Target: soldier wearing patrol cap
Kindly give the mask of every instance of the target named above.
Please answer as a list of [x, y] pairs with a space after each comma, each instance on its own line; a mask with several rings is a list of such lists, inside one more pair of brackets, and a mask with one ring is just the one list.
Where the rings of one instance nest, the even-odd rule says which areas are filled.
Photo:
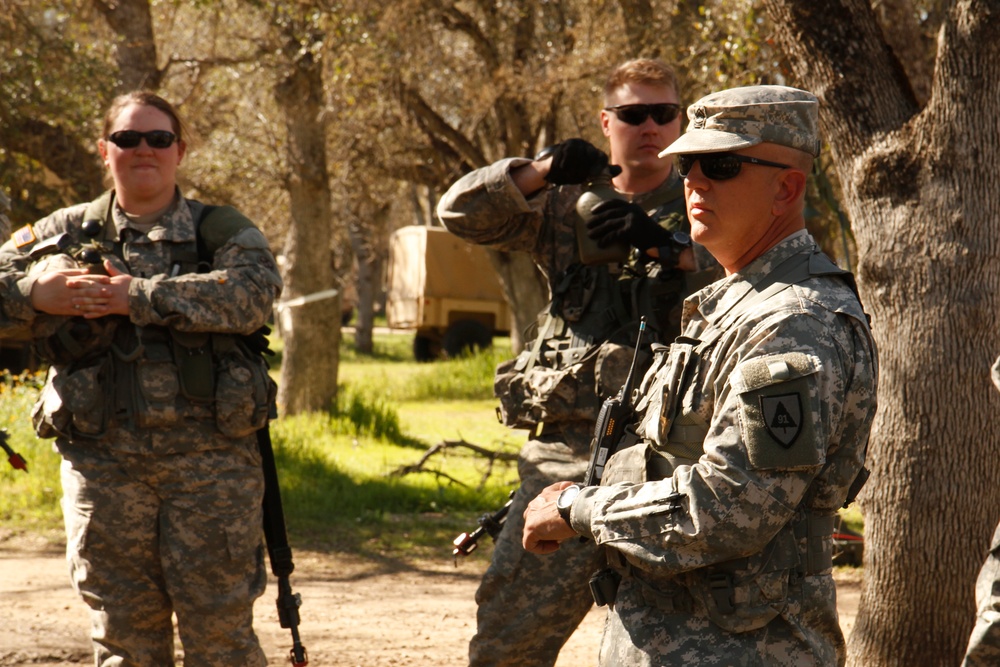
[[531, 502], [525, 514], [524, 548], [536, 553], [554, 552], [562, 541], [581, 533], [607, 549], [609, 568], [594, 582], [595, 596], [612, 606], [600, 652], [600, 665], [745, 664], [801, 666], [845, 664], [845, 643], [838, 621], [831, 560], [832, 530], [835, 513], [855, 496], [865, 476], [863, 464], [876, 403], [877, 351], [851, 275], [823, 255], [803, 225], [805, 179], [819, 150], [817, 99], [806, 91], [780, 86], [750, 86], [707, 95], [688, 109], [689, 130], [660, 154], [677, 158], [694, 240], [704, 245], [726, 269], [726, 277], [690, 296], [685, 303], [682, 338], [659, 350], [640, 387], [637, 430], [643, 441], [618, 452], [609, 463], [600, 487], [580, 488], [566, 481], [550, 486]]

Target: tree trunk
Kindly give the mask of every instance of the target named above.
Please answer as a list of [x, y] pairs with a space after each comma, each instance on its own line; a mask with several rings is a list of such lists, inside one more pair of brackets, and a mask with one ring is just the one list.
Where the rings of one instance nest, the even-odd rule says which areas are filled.
[[500, 282], [506, 301], [510, 305], [512, 317], [510, 338], [514, 354], [520, 353], [526, 343], [525, 336], [529, 339], [535, 335], [529, 329], [536, 323], [538, 314], [548, 301], [548, 287], [544, 277], [538, 269], [529, 254], [521, 252], [503, 252], [487, 248], [492, 263]]
[[[321, 64], [305, 51], [275, 88], [276, 101], [285, 114], [288, 137], [288, 184], [292, 222], [285, 247], [287, 259], [283, 302], [303, 297], [303, 304], [279, 308], [284, 346], [278, 397], [279, 410], [286, 415], [330, 409], [336, 398], [340, 334], [340, 297], [309, 299], [335, 287], [329, 244], [331, 198], [325, 149], [325, 128], [322, 116], [324, 105]], [[293, 43], [287, 52], [295, 53], [298, 47]]]
[[149, 0], [120, 0], [116, 2], [110, 2], [106, 0], [94, 0], [94, 6], [99, 10], [118, 37], [115, 55], [121, 75], [120, 90], [126, 92], [142, 89], [157, 90], [160, 86], [162, 74], [157, 65], [157, 53], [153, 31]]
[[360, 353], [373, 354], [373, 332], [375, 305], [379, 292], [379, 287], [382, 276], [384, 260], [387, 255], [387, 249], [378, 240], [385, 237], [391, 205], [387, 203], [378, 204], [370, 199], [366, 188], [361, 188], [355, 195], [366, 199], [354, 202], [363, 215], [356, 215], [349, 227], [350, 238], [357, 264], [357, 316], [355, 330], [355, 349]]
[[997, 333], [1000, 290], [1000, 130], [993, 120], [1000, 109], [995, 83], [1000, 71], [1000, 2], [965, 0], [955, 4], [941, 31], [930, 101], [920, 110], [902, 68], [886, 45], [869, 4], [860, 0], [764, 0], [800, 85], [820, 95], [822, 128], [834, 154], [859, 251], [858, 278], [880, 353], [879, 407], [869, 448], [870, 481], [862, 496], [865, 531], [864, 581], [859, 615], [849, 642], [849, 664], [860, 667], [958, 665], [974, 621], [973, 585], [1000, 510], [1000, 423], [996, 419], [1000, 398], [990, 384], [989, 369], [1000, 348]]

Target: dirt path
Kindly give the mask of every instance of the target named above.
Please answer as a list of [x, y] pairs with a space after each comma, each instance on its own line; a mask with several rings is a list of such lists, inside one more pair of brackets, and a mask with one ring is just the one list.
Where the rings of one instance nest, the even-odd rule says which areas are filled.
[[[465, 664], [467, 643], [475, 628], [475, 606], [473, 595], [484, 565], [462, 561], [457, 569], [449, 559], [402, 564], [394, 561], [378, 563], [315, 552], [296, 552], [292, 586], [303, 597], [301, 638], [309, 653], [310, 665], [421, 667], [436, 667]], [[82, 603], [71, 590], [60, 546], [29, 538], [0, 540], [0, 629], [0, 666], [66, 667], [91, 664], [89, 644], [89, 623]], [[286, 664], [291, 635], [279, 626], [274, 605], [276, 590], [272, 582], [256, 607], [256, 628], [272, 665]], [[604, 611], [595, 607], [561, 653], [556, 667], [581, 667], [594, 664], [603, 624]], [[839, 603], [842, 624], [847, 632], [854, 624], [860, 588], [856, 577], [838, 577]]]

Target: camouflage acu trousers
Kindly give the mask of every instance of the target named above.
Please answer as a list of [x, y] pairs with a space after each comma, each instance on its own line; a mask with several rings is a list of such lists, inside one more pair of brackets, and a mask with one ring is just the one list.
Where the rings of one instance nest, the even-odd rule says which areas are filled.
[[544, 487], [561, 480], [582, 480], [589, 461], [589, 438], [594, 426], [590, 422], [579, 424], [571, 437], [573, 445], [563, 441], [565, 435], [532, 437], [523, 448], [519, 457], [520, 484], [503, 529], [497, 539], [491, 562], [477, 591], [477, 632], [470, 644], [470, 667], [552, 667], [561, 648], [592, 607], [593, 602], [588, 583], [590, 576], [604, 565], [603, 557], [593, 542], [582, 542], [577, 539], [566, 540], [554, 554], [540, 556], [525, 552], [522, 546], [523, 513], [527, 505]]
[[219, 448], [171, 455], [147, 456], [112, 452], [92, 444], [57, 443], [62, 454], [63, 511], [67, 535], [67, 556], [74, 587], [90, 608], [95, 664], [99, 667], [165, 667], [174, 665], [174, 634], [172, 616], [176, 614], [185, 667], [232, 665], [255, 667], [268, 664], [252, 627], [252, 602], [264, 592], [266, 580], [263, 558], [261, 506], [264, 488], [259, 455], [254, 437], [231, 440], [218, 437]]

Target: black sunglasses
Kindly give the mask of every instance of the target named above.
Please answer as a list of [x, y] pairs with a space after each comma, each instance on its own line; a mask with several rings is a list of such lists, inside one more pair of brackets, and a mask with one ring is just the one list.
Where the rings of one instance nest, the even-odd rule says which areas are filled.
[[786, 169], [793, 168], [789, 165], [769, 161], [749, 156], [725, 152], [718, 153], [704, 153], [678, 154], [676, 161], [678, 173], [683, 177], [687, 177], [696, 161], [700, 163], [702, 173], [707, 179], [719, 181], [731, 179], [739, 174], [743, 163], [750, 163], [756, 165]]
[[638, 126], [645, 122], [647, 118], [652, 117], [655, 123], [659, 125], [664, 125], [673, 121], [678, 117], [683, 108], [678, 104], [664, 103], [656, 104], [630, 104], [605, 107], [604, 111], [613, 111], [619, 120], [633, 126]]
[[107, 139], [120, 148], [125, 149], [130, 149], [138, 147], [142, 139], [145, 139], [148, 146], [154, 149], [165, 149], [170, 147], [177, 139], [176, 135], [172, 132], [161, 130], [155, 130], [146, 132], [142, 132], [131, 130], [113, 132]]

